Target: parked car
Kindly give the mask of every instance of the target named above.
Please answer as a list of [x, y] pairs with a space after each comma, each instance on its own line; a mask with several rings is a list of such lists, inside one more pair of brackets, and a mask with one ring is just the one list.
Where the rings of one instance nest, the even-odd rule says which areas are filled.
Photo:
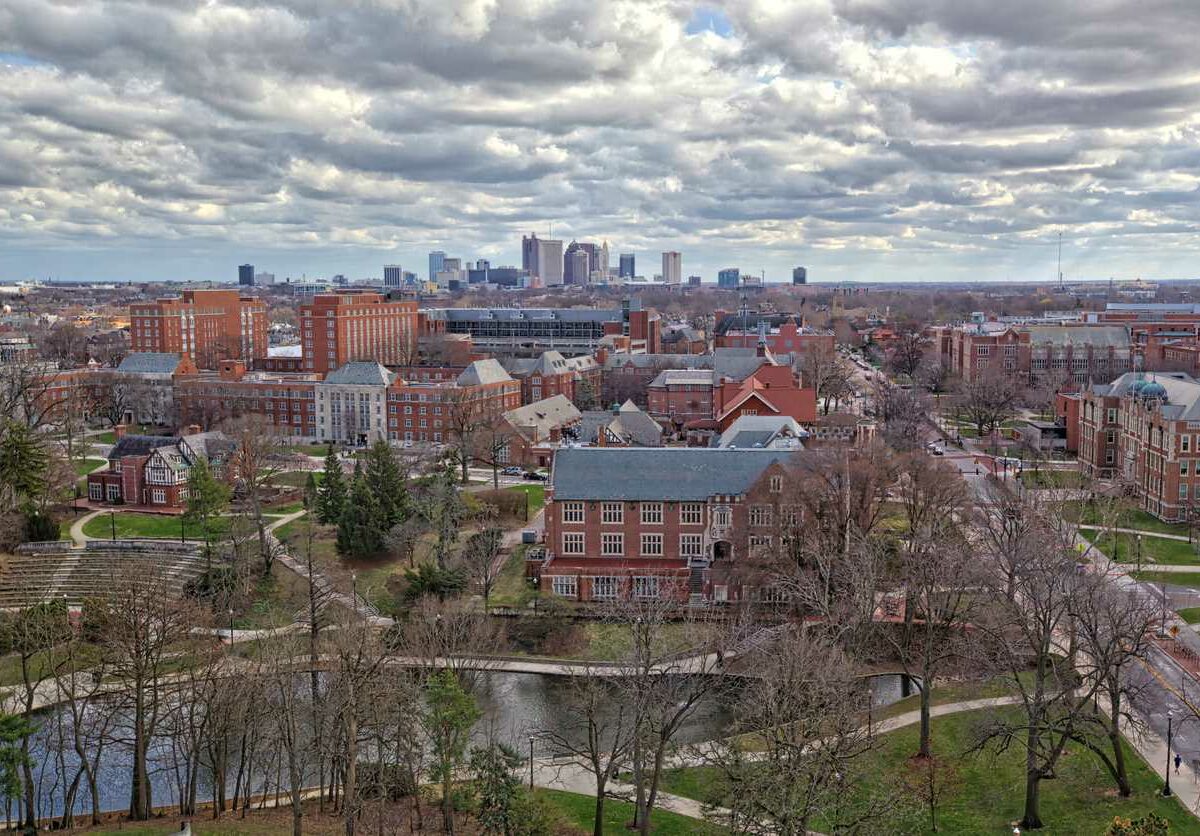
[[522, 469], [517, 466], [508, 466], [501, 469], [500, 474], [508, 476], [516, 476], [522, 474]]
[[532, 471], [528, 471], [523, 474], [523, 478], [527, 480], [542, 481], [546, 481], [548, 476]]

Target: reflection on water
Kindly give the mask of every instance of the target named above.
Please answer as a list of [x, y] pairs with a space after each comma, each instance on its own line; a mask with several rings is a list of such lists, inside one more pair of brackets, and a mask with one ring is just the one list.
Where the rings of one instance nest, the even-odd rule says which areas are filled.
[[[478, 743], [490, 738], [508, 744], [521, 753], [528, 751], [530, 737], [549, 731], [573, 738], [580, 732], [571, 708], [571, 678], [544, 674], [490, 672], [475, 674], [475, 693], [483, 715], [473, 734]], [[79, 761], [70, 744], [71, 714], [66, 708], [38, 714], [39, 729], [33, 740], [31, 752], [39, 785], [38, 816], [60, 816], [68, 783], [74, 777]], [[695, 743], [721, 736], [730, 723], [730, 707], [738, 691], [738, 680], [728, 679], [703, 698], [676, 738], [681, 743]], [[98, 784], [101, 808], [107, 811], [127, 809], [129, 801], [129, 777], [133, 758], [126, 741], [108, 742], [103, 752]], [[149, 756], [155, 808], [178, 804], [180, 791], [175, 778], [176, 755], [165, 740], [157, 740]], [[875, 707], [887, 706], [911, 693], [897, 674], [871, 677], [872, 701]], [[73, 807], [81, 814], [93, 806], [85, 781], [80, 787]], [[212, 798], [212, 789], [208, 774], [201, 770], [197, 799], [203, 802]], [[252, 784], [256, 792], [275, 785], [272, 770], [256, 776]], [[537, 755], [553, 754], [547, 742], [534, 740]], [[58, 745], [59, 734], [68, 745]], [[98, 705], [92, 711], [111, 710]], [[614, 687], [614, 701], [620, 691]]]

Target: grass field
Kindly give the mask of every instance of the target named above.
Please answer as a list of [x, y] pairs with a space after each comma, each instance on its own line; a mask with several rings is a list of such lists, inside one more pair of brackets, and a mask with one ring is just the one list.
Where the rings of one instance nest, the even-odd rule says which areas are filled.
[[[594, 808], [594, 798], [585, 795], [554, 790], [538, 790], [538, 794], [547, 799], [561, 812], [568, 822], [588, 833], [592, 833], [595, 821]], [[729, 832], [725, 829], [709, 823], [661, 810], [655, 810], [650, 817], [651, 830], [657, 836], [713, 836]], [[634, 816], [634, 806], [629, 803], [610, 799], [605, 802], [603, 830], [604, 834], [618, 834], [631, 832], [628, 826]]]
[[[938, 810], [939, 833], [1006, 834], [1022, 814], [1024, 789], [1023, 752], [1017, 744], [1002, 752], [967, 753], [974, 741], [976, 724], [995, 713], [995, 709], [935, 718], [932, 725], [935, 756], [954, 767], [958, 780], [950, 787]], [[1042, 781], [1041, 814], [1046, 827], [1038, 832], [1058, 836], [1091, 836], [1102, 833], [1115, 816], [1137, 818], [1151, 811], [1171, 821], [1171, 834], [1200, 834], [1200, 823], [1174, 799], [1160, 796], [1161, 781], [1135, 753], [1126, 749], [1134, 795], [1129, 800], [1116, 797], [1112, 782], [1099, 759], [1071, 746], [1061, 759], [1053, 780]], [[918, 728], [914, 725], [881, 736], [880, 748], [862, 776], [856, 776], [857, 793], [896, 796], [873, 832], [886, 833], [930, 833], [927, 815], [899, 782], [911, 769], [910, 757], [917, 749]], [[669, 771], [664, 777], [663, 790], [706, 801], [719, 801], [723, 795], [718, 774], [714, 769], [692, 768]]]
[[1038, 488], [1077, 488], [1084, 484], [1086, 478], [1080, 472], [1072, 470], [1052, 470], [1042, 469], [1035, 471], [1031, 469], [1026, 469], [1021, 471], [1019, 479], [1025, 487]]
[[520, 608], [526, 605], [536, 593], [527, 583], [524, 573], [524, 559], [526, 546], [518, 545], [513, 551], [503, 568], [491, 593], [489, 602], [491, 606]]
[[[177, 515], [160, 515], [135, 512], [115, 512], [116, 539], [132, 538], [179, 539], [181, 535], [181, 517]], [[109, 514], [103, 513], [84, 524], [83, 533], [88, 537], [107, 540], [113, 536], [112, 525]], [[189, 525], [184, 522], [182, 531], [188, 540], [203, 540], [203, 531], [199, 525]], [[218, 518], [211, 523], [213, 537], [218, 538], [228, 531], [229, 518]]]
[[1128, 573], [1136, 580], [1151, 583], [1165, 583], [1185, 587], [1200, 589], [1200, 572], [1162, 572], [1146, 571], [1136, 572]]
[[74, 461], [74, 466], [76, 474], [81, 477], [89, 474], [101, 466], [107, 464], [107, 460], [99, 458], [86, 458]]
[[545, 505], [545, 487], [541, 484], [529, 484], [515, 486], [505, 489], [512, 491], [520, 491], [526, 493], [529, 506], [529, 513], [531, 517], [537, 513]]
[[1191, 624], [1200, 623], [1200, 607], [1192, 607], [1190, 608], [1184, 608], [1176, 611], [1180, 618], [1182, 618], [1186, 623]]
[[1118, 515], [1115, 520], [1110, 519], [1111, 515], [1103, 514], [1093, 505], [1086, 506], [1080, 516], [1080, 522], [1092, 525], [1102, 524], [1120, 528], [1148, 531], [1183, 536], [1187, 536], [1187, 525], [1163, 522], [1142, 509], [1126, 509]]
[[[1200, 565], [1200, 556], [1193, 545], [1183, 541], [1163, 539], [1145, 535], [1141, 541], [1142, 565], [1158, 564], [1173, 565]], [[1119, 563], [1137, 563], [1137, 546], [1136, 535], [1126, 534], [1101, 534], [1098, 530], [1080, 530], [1080, 537], [1095, 545], [1106, 555]]]

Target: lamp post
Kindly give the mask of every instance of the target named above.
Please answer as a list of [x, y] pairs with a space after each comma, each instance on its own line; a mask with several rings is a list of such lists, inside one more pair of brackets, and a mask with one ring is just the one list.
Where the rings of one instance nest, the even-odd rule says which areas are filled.
[[1166, 629], [1166, 625], [1168, 594], [1165, 581], [1159, 585], [1162, 597], [1162, 605], [1160, 629], [1160, 637], [1165, 638], [1167, 634]]
[[[1136, 560], [1139, 572], [1142, 572], [1142, 536], [1140, 533], [1136, 535], [1136, 546], [1137, 556]], [[1114, 536], [1114, 544], [1115, 542], [1115, 534]]]
[[529, 738], [529, 745], [530, 749], [529, 762], [530, 766], [529, 775], [529, 783], [530, 791], [532, 792], [534, 788], [534, 744], [535, 738], [531, 735]]
[[1168, 711], [1167, 716], [1168, 722], [1167, 745], [1167, 758], [1165, 774], [1165, 784], [1162, 792], [1163, 796], [1168, 797], [1173, 794], [1170, 784], [1171, 761], [1172, 757], [1171, 751], [1172, 747], [1172, 723], [1173, 719], [1172, 712]]
[[229, 617], [229, 643], [232, 648], [234, 635], [234, 611], [231, 607], [228, 611]]
[[115, 541], [116, 537], [115, 516], [115, 512], [110, 510], [111, 539]]
[[184, 515], [180, 513], [180, 543], [186, 543], [185, 530]]

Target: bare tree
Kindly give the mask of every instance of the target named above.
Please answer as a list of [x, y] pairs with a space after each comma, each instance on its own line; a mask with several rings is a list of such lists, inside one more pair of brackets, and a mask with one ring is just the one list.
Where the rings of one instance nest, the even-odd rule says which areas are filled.
[[813, 346], [803, 354], [799, 362], [799, 369], [804, 385], [814, 389], [817, 397], [822, 404], [822, 412], [826, 415], [852, 394], [853, 388], [851, 384], [853, 368], [836, 350], [821, 346]]
[[875, 417], [880, 422], [883, 437], [894, 449], [902, 451], [921, 448], [928, 426], [929, 405], [925, 396], [913, 387], [905, 388], [892, 383], [881, 376], [871, 384], [871, 400]]
[[995, 430], [1007, 419], [1013, 415], [1020, 388], [1015, 380], [998, 367], [989, 366], [970, 380], [963, 381], [959, 387], [958, 404], [960, 410], [976, 428], [981, 438]]
[[498, 479], [500, 469], [508, 464], [510, 445], [517, 436], [511, 425], [502, 414], [494, 414], [479, 428], [473, 437], [472, 455], [475, 460], [492, 469], [493, 489], [499, 489]]
[[914, 379], [924, 359], [927, 342], [918, 331], [907, 331], [900, 334], [887, 346], [886, 352], [888, 368], [895, 374]]
[[264, 574], [270, 573], [276, 555], [274, 547], [267, 533], [265, 506], [271, 483], [281, 470], [285, 461], [285, 453], [279, 436], [264, 418], [253, 416], [233, 423], [225, 430], [236, 444], [226, 464], [226, 473], [233, 486], [235, 501], [241, 505], [255, 524]]
[[460, 558], [470, 577], [477, 585], [483, 597], [484, 612], [488, 612], [490, 594], [503, 568], [504, 562], [500, 560], [503, 531], [497, 527], [489, 526], [469, 536], [461, 552]]

